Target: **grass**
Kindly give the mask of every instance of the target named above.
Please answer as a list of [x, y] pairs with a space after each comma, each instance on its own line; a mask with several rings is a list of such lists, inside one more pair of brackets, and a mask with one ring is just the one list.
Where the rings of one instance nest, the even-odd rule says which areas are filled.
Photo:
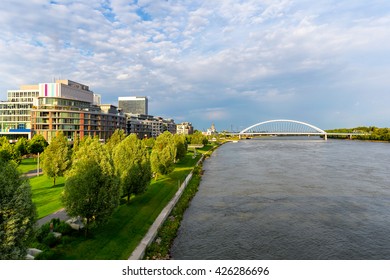
[[85, 239], [82, 234], [78, 237], [68, 244], [55, 248], [55, 258], [61, 259], [92, 260], [96, 259], [105, 260], [114, 260], [127, 259], [142, 239], [161, 211], [175, 194], [178, 189], [178, 181], [182, 182], [192, 169], [200, 157], [199, 153], [204, 153], [212, 147], [210, 145], [198, 150], [198, 155], [195, 159], [192, 152], [187, 153], [187, 157], [178, 163], [175, 169], [171, 174], [164, 176], [159, 176], [158, 181], [152, 180], [151, 184], [147, 191], [141, 195], [132, 198], [129, 204], [123, 203], [116, 209], [108, 223], [92, 230], [89, 237]]
[[[201, 170], [202, 168], [200, 164], [194, 171], [193, 176], [188, 185], [185, 189], [182, 195], [170, 214], [170, 216], [164, 223], [159, 230], [157, 236], [154, 241], [150, 244], [146, 250], [145, 254], [144, 259], [170, 259], [170, 249], [173, 242], [176, 237], [179, 228], [185, 211], [188, 207], [192, 199], [195, 195], [198, 190], [198, 188], [201, 178]], [[160, 240], [157, 243], [156, 240]]]
[[22, 173], [26, 173], [30, 171], [35, 170], [36, 172], [37, 166], [37, 159], [35, 158], [27, 158], [22, 160], [17, 169], [18, 169], [18, 171]]
[[63, 207], [61, 201], [61, 194], [63, 190], [65, 181], [64, 177], [60, 177], [56, 179], [56, 184], [53, 188], [53, 180], [49, 178], [45, 175], [41, 175], [40, 177], [34, 177], [29, 179], [32, 191], [32, 198], [33, 202], [36, 206], [38, 214], [38, 219], [42, 218], [50, 214], [55, 212]]

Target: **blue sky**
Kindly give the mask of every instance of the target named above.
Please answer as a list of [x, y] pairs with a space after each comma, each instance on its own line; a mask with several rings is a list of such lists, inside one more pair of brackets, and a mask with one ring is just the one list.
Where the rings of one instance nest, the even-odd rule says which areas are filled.
[[0, 99], [5, 101], [7, 89], [17, 89], [20, 85], [51, 81], [55, 78], [69, 79], [89, 85], [93, 91], [102, 95], [102, 102], [116, 104], [118, 96], [149, 96], [149, 113], [156, 116], [174, 118], [176, 122], [191, 121], [198, 130], [206, 129], [215, 123], [217, 130], [230, 129], [242, 129], [255, 123], [272, 119], [293, 119], [310, 123], [324, 129], [368, 125], [390, 128], [390, 1], [274, 0], [225, 0], [203, 1], [153, 0], [126, 1], [122, 0], [103, 1], [83, 0], [78, 1], [60, 0], [53, 1], [35, 0], [3, 0], [0, 12]]

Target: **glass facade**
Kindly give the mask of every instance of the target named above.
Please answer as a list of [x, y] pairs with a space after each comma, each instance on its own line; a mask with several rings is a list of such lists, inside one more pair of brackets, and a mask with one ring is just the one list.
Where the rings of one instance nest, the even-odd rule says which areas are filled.
[[124, 113], [131, 114], [140, 114], [147, 115], [148, 113], [148, 99], [145, 97], [119, 97], [118, 102], [118, 107], [121, 108]]
[[120, 114], [114, 105], [110, 112], [105, 112], [98, 106], [93, 104], [93, 92], [89, 90], [89, 87], [78, 83], [67, 80], [62, 80], [55, 83], [34, 85], [21, 86], [21, 90], [9, 90], [7, 93], [7, 101], [0, 103], [0, 136], [4, 135], [11, 139], [15, 139], [21, 136], [31, 138], [33, 134], [42, 134], [48, 142], [55, 136], [57, 131], [62, 131], [71, 141], [77, 136], [81, 137], [85, 136], [96, 136], [104, 140], [109, 138], [116, 129], [126, 129], [126, 119], [124, 115]]
[[7, 92], [7, 101], [0, 102], [0, 136], [6, 136], [11, 139], [16, 139], [20, 137], [31, 138], [31, 110], [33, 106], [33, 102], [36, 97], [39, 96], [39, 91], [29, 90], [11, 90]]
[[125, 116], [118, 113], [114, 114], [104, 113], [99, 107], [87, 102], [68, 99], [48, 97], [40, 97], [38, 104], [40, 105], [32, 110], [32, 116], [31, 121], [33, 133], [41, 134], [50, 142], [52, 138], [56, 135], [56, 131], [62, 131], [69, 141], [73, 141], [76, 137], [93, 136], [97, 136], [103, 140], [108, 139], [116, 129], [125, 129], [126, 125]]

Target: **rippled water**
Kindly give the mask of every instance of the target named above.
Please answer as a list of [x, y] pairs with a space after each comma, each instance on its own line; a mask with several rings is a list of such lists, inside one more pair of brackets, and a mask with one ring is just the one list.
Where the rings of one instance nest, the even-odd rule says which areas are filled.
[[219, 148], [204, 164], [205, 173], [198, 192], [185, 214], [178, 236], [173, 244], [171, 254], [174, 259], [390, 259], [390, 144], [353, 141], [291, 140], [281, 140], [273, 138], [277, 140], [250, 140], [226, 144]]

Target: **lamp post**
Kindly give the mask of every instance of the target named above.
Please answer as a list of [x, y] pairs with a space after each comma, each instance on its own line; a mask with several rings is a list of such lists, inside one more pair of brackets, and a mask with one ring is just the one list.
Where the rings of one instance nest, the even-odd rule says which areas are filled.
[[38, 151], [38, 155], [37, 166], [37, 176], [39, 176], [39, 163], [40, 165], [39, 161], [40, 157], [40, 153]]

